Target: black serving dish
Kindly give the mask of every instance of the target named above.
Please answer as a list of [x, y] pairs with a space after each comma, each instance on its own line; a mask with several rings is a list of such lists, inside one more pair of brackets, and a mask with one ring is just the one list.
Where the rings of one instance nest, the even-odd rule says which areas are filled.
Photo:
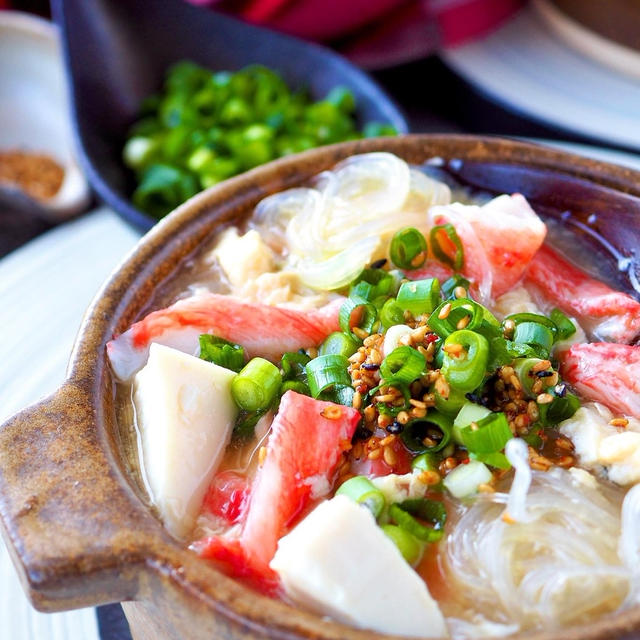
[[175, 62], [187, 59], [216, 70], [236, 70], [255, 62], [276, 69], [293, 88], [307, 87], [315, 100], [323, 97], [336, 85], [348, 86], [357, 98], [359, 123], [378, 121], [391, 124], [402, 134], [408, 131], [406, 120], [398, 108], [370, 77], [340, 56], [325, 48], [242, 22], [224, 15], [195, 7], [181, 0], [51, 0], [52, 12], [61, 32], [70, 87], [74, 126], [80, 147], [81, 163], [91, 184], [101, 199], [137, 228], [147, 231], [157, 220], [133, 206], [130, 197], [134, 187], [133, 177], [122, 161], [121, 154], [127, 131], [135, 118], [142, 100], [159, 88], [167, 68]]

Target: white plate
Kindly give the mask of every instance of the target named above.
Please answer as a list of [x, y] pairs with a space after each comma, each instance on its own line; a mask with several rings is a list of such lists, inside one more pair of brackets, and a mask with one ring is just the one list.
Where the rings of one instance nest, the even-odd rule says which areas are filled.
[[583, 56], [560, 40], [530, 8], [525, 8], [518, 15], [485, 39], [459, 47], [445, 50], [441, 55], [446, 63], [469, 83], [490, 99], [511, 110], [555, 128], [601, 141], [605, 144], [621, 146], [640, 150], [640, 82], [630, 77], [617, 74], [609, 68]]

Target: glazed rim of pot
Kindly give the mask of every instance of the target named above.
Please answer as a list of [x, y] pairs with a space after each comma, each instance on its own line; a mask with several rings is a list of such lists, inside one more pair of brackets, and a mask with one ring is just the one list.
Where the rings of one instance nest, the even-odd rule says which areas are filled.
[[[0, 430], [0, 515], [4, 535], [26, 591], [36, 609], [54, 611], [126, 600], [175, 602], [197, 625], [207, 616], [217, 618], [228, 637], [314, 638], [351, 640], [394, 637], [351, 628], [260, 595], [226, 576], [170, 536], [145, 503], [119, 449], [113, 381], [105, 355], [105, 343], [139, 317], [157, 287], [170, 278], [185, 257], [197, 250], [221, 224], [247, 216], [263, 196], [300, 184], [345, 157], [362, 152], [389, 151], [415, 164], [433, 157], [496, 164], [496, 178], [523, 167], [530, 176], [529, 188], [550, 200], [546, 178], [559, 178], [578, 199], [601, 194], [594, 207], [606, 205], [615, 216], [640, 214], [640, 172], [525, 143], [490, 137], [416, 135], [343, 143], [284, 158], [227, 181], [192, 198], [148, 233], [107, 281], [87, 311], [75, 345], [64, 385], [54, 394], [10, 419]], [[531, 632], [511, 637], [551, 640], [619, 638], [640, 626], [640, 605], [588, 624], [558, 630]], [[631, 233], [619, 219], [628, 242], [639, 244], [640, 216]], [[627, 251], [614, 228], [608, 240], [621, 251]], [[507, 189], [518, 190], [512, 179]]]

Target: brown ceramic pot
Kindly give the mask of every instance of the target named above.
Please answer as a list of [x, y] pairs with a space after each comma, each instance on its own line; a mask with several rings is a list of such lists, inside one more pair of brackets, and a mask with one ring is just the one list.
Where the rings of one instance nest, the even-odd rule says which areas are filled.
[[[149, 509], [123, 457], [115, 415], [114, 384], [105, 356], [105, 342], [139, 318], [155, 289], [174, 274], [176, 268], [224, 223], [246, 216], [263, 196], [301, 183], [350, 154], [386, 149], [416, 164], [434, 156], [463, 161], [451, 163], [458, 175], [469, 183], [499, 191], [525, 193], [538, 209], [557, 214], [569, 208], [578, 227], [597, 232], [622, 254], [630, 257], [640, 244], [640, 173], [516, 141], [466, 136], [419, 136], [352, 142], [311, 151], [270, 164], [230, 180], [193, 198], [148, 233], [104, 286], [85, 315], [63, 386], [53, 395], [13, 417], [0, 430], [0, 511], [3, 533], [24, 586], [34, 606], [45, 612], [123, 601], [136, 639], [254, 639], [382, 640], [381, 635], [349, 628], [258, 595], [227, 577], [172, 539]], [[525, 637], [538, 640], [631, 639], [640, 629], [640, 606], [615, 616], [604, 618], [595, 623], [554, 632], [537, 632]], [[630, 288], [629, 279], [620, 273], [618, 286]], [[612, 266], [611, 256], [603, 253], [601, 259]]]

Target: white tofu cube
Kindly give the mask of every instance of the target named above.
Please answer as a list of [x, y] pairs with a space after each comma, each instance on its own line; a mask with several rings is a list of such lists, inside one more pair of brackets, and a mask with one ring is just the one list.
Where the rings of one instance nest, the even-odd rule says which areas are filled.
[[279, 541], [278, 549], [270, 565], [279, 575], [289, 598], [314, 611], [350, 625], [375, 631], [412, 637], [439, 637], [448, 636], [443, 616], [424, 582], [406, 562], [397, 548], [378, 526], [370, 511], [345, 496], [340, 495], [320, 504], [286, 536]]
[[213, 475], [219, 465], [230, 438], [238, 410], [231, 395], [230, 384], [236, 373], [224, 368], [168, 347], [153, 343], [147, 364], [136, 376], [134, 382], [134, 399], [137, 423], [141, 435], [143, 467], [152, 497], [168, 530], [177, 537], [184, 539], [192, 530], [206, 491]]

